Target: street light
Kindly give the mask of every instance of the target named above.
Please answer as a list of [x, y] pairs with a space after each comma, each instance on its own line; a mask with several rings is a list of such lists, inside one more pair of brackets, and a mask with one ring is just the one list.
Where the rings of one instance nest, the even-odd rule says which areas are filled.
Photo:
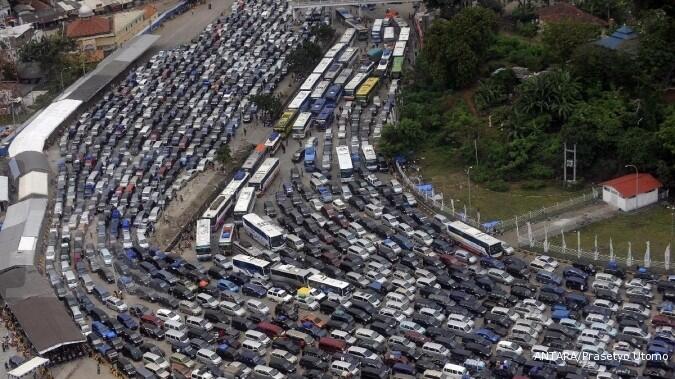
[[637, 166], [632, 164], [627, 164], [629, 165], [625, 165], [626, 168], [631, 167], [635, 169], [635, 195], [635, 206], [634, 210], [638, 208], [638, 203], [639, 183], [639, 174]]
[[470, 171], [473, 167], [474, 166], [469, 166], [467, 170], [468, 186], [468, 197], [469, 213], [471, 209], [471, 186], [470, 175]]

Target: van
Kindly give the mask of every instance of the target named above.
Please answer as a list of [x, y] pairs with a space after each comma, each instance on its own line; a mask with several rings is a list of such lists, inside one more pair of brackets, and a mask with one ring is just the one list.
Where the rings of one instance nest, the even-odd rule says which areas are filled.
[[185, 324], [182, 323], [178, 321], [172, 320], [166, 320], [164, 323], [164, 327], [166, 331], [172, 330], [182, 332], [186, 332], [187, 330]]
[[210, 364], [211, 365], [218, 365], [222, 363], [222, 358], [215, 352], [211, 350], [207, 349], [198, 349], [196, 356], [196, 360], [206, 365]]
[[370, 345], [381, 345], [385, 343], [385, 338], [378, 333], [370, 329], [363, 328], [359, 328], [354, 331], [354, 336]]
[[152, 363], [146, 363], [145, 366], [148, 372], [152, 373], [152, 377], [155, 378], [166, 379], [170, 378], [171, 374], [167, 371], [167, 369], [159, 366], [159, 365]]
[[594, 291], [603, 290], [610, 291], [615, 294], [618, 293], [618, 287], [614, 284], [612, 282], [608, 282], [603, 280], [596, 280], [592, 283], [591, 287], [592, 287]]
[[330, 368], [330, 372], [334, 374], [335, 376], [340, 377], [358, 377], [359, 371], [357, 364], [348, 361], [338, 360], [334, 360], [331, 364]]
[[376, 295], [369, 292], [361, 291], [355, 291], [352, 295], [353, 299], [365, 302], [377, 307], [381, 304], [381, 302]]
[[379, 219], [382, 215], [382, 208], [376, 205], [372, 204], [367, 204], [365, 208], [365, 211], [367, 215], [375, 219]]
[[293, 234], [288, 234], [286, 237], [286, 242], [289, 247], [297, 251], [301, 251], [304, 247], [305, 246], [304, 241], [297, 236]]
[[186, 332], [185, 331], [171, 330], [167, 330], [165, 334], [165, 337], [167, 341], [175, 343], [189, 343], [189, 339]]
[[603, 342], [603, 343], [608, 344], [610, 341], [610, 337], [604, 333], [600, 331], [588, 328], [581, 330], [580, 337], [583, 337], [592, 339]]
[[366, 232], [366, 231], [364, 227], [358, 223], [356, 222], [351, 222], [349, 225], [349, 230], [355, 234], [359, 237], [365, 236]]
[[80, 280], [87, 293], [92, 293], [93, 290], [95, 285], [89, 274], [85, 273], [85, 274], [80, 275]]
[[201, 317], [192, 316], [188, 316], [185, 321], [186, 326], [189, 327], [196, 329], [209, 331], [213, 329], [213, 324]]
[[246, 339], [242, 342], [241, 347], [243, 348], [253, 352], [261, 356], [265, 356], [267, 352], [267, 351], [263, 344], [257, 341], [252, 340], [248, 339]]
[[63, 271], [63, 275], [65, 283], [68, 287], [70, 289], [76, 288], [78, 284], [76, 278], [74, 274], [71, 270]]
[[450, 379], [462, 379], [467, 375], [468, 371], [464, 366], [458, 365], [450, 363], [446, 363], [442, 370], [445, 378]]
[[150, 352], [147, 352], [143, 354], [143, 361], [145, 365], [150, 364], [154, 364], [160, 367], [165, 369], [169, 369], [170, 366], [168, 362], [164, 358], [160, 356]]
[[286, 336], [294, 340], [302, 347], [303, 347], [307, 345], [312, 345], [314, 342], [314, 338], [308, 334], [299, 331], [294, 329], [291, 329], [286, 331]]
[[449, 329], [461, 331], [467, 333], [471, 332], [472, 328], [470, 324], [463, 322], [453, 320], [449, 320], [447, 324], [447, 326]]
[[343, 340], [331, 337], [321, 337], [319, 340], [319, 348], [331, 354], [344, 352], [347, 348], [347, 343]]
[[78, 306], [73, 306], [69, 308], [71, 309], [70, 310], [74, 320], [78, 323], [79, 323], [82, 321], [84, 321], [84, 317], [81, 311]]
[[448, 349], [444, 346], [440, 344], [432, 342], [425, 342], [421, 348], [422, 353], [425, 355], [442, 360], [447, 359], [450, 353]]
[[142, 366], [138, 367], [136, 367], [136, 378], [139, 379], [153, 379], [157, 378], [153, 372]]
[[245, 338], [248, 339], [259, 342], [260, 343], [267, 347], [271, 342], [270, 338], [265, 334], [259, 331], [255, 330], [247, 330], [245, 333]]

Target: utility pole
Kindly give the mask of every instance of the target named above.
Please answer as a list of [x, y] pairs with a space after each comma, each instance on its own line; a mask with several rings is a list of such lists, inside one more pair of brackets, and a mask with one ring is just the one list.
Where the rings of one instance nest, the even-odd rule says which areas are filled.
[[[576, 151], [576, 144], [573, 145], [573, 148], [569, 149], [566, 143], [564, 143], [563, 172], [563, 182], [564, 186], [576, 183], [577, 164]], [[571, 169], [571, 181], [568, 177], [568, 173]]]
[[469, 213], [471, 210], [471, 188], [470, 171], [473, 167], [474, 166], [469, 166], [467, 170], [468, 186], [468, 199]]

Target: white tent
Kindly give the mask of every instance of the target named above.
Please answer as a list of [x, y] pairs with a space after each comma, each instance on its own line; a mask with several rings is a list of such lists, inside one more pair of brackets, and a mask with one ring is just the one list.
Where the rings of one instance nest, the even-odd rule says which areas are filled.
[[40, 357], [36, 357], [22, 364], [16, 368], [8, 372], [8, 378], [14, 378], [19, 379], [31, 374], [38, 368], [42, 366], [47, 364], [50, 360]]

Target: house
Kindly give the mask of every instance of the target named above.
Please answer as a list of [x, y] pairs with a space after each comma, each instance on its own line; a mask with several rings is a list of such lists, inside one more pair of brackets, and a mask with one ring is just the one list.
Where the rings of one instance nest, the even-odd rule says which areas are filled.
[[628, 174], [602, 183], [603, 188], [602, 195], [603, 201], [625, 212], [631, 211], [658, 202], [666, 193], [661, 194], [660, 190], [663, 186], [661, 182], [648, 173], [640, 173], [638, 174]]
[[637, 53], [639, 44], [639, 36], [630, 26], [623, 25], [623, 26], [610, 35], [601, 37], [595, 44], [597, 45], [611, 50], [620, 51], [631, 53]]
[[93, 10], [84, 3], [80, 8], [78, 14], [78, 19], [69, 23], [66, 29], [66, 35], [75, 40], [78, 46], [79, 50], [90, 53], [97, 51], [108, 53], [116, 49], [132, 38], [157, 18], [157, 9], [149, 5], [143, 8], [129, 11], [116, 13], [110, 16], [103, 16], [95, 15]]
[[559, 22], [570, 21], [579, 23], [594, 24], [603, 28], [607, 27], [608, 23], [606, 21], [584, 11], [569, 3], [562, 1], [549, 6], [541, 8], [537, 11], [537, 14], [540, 24], [554, 23]]

